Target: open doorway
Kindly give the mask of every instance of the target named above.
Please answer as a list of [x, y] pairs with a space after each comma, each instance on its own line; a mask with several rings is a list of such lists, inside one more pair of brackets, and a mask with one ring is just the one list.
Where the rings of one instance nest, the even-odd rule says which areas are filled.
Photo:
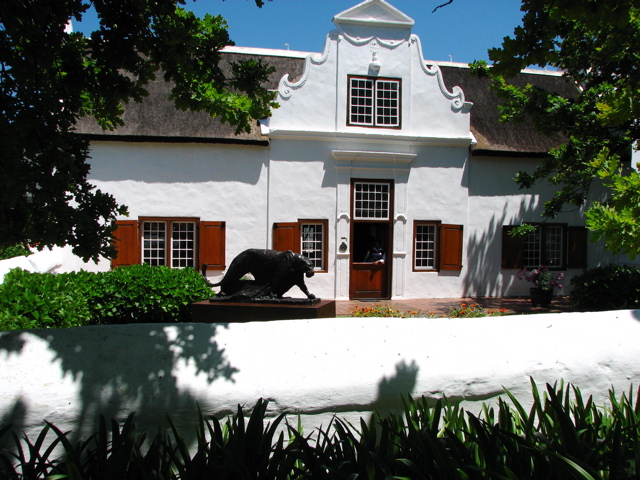
[[391, 280], [392, 223], [391, 214], [392, 209], [392, 182], [367, 182], [357, 181], [352, 191], [352, 207], [353, 218], [351, 230], [351, 241], [350, 298], [355, 299], [389, 299]]

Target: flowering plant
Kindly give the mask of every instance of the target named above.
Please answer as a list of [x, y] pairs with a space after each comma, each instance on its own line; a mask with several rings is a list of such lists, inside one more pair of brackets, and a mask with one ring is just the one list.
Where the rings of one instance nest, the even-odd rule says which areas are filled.
[[545, 266], [541, 266], [530, 271], [524, 268], [517, 273], [516, 277], [521, 280], [523, 279], [534, 284], [534, 285], [542, 290], [551, 290], [555, 287], [562, 288], [560, 281], [564, 279], [564, 273], [554, 274]]

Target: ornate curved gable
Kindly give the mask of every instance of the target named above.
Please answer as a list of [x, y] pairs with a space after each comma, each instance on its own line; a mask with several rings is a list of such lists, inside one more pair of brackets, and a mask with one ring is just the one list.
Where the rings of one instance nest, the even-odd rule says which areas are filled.
[[[346, 134], [371, 134], [399, 137], [403, 136], [441, 138], [470, 138], [468, 111], [471, 104], [465, 101], [464, 93], [460, 87], [447, 88], [439, 65], [427, 65], [424, 60], [419, 39], [411, 33], [414, 20], [384, 0], [367, 0], [336, 15], [333, 19], [337, 29], [328, 34], [322, 55], [312, 54], [307, 57], [302, 75], [293, 79], [286, 75], [281, 79], [278, 89], [281, 106], [269, 122], [270, 132], [281, 131], [340, 132]], [[375, 92], [390, 88], [393, 97], [392, 112], [389, 117], [381, 117], [381, 101], [374, 99], [375, 108], [365, 107], [366, 115], [354, 114], [354, 102], [365, 101], [357, 99], [354, 92], [362, 92], [361, 87]]]

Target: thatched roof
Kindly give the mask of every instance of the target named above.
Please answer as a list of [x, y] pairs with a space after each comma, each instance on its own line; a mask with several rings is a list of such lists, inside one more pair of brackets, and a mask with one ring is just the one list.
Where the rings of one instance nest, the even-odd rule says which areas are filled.
[[[76, 130], [93, 138], [133, 141], [153, 141], [219, 143], [238, 143], [268, 146], [268, 138], [261, 134], [257, 121], [250, 132], [235, 135], [235, 128], [203, 113], [177, 110], [168, 98], [171, 86], [160, 79], [148, 85], [149, 95], [142, 104], [133, 102], [125, 106], [124, 119], [125, 125], [113, 131], [104, 131], [90, 118], [80, 119]], [[473, 148], [473, 155], [543, 156], [553, 147], [562, 143], [563, 139], [560, 135], [548, 137], [538, 132], [528, 123], [504, 123], [499, 121], [498, 105], [499, 101], [496, 95], [489, 90], [489, 80], [471, 77], [469, 69], [461, 65], [440, 65], [448, 90], [457, 85], [463, 89], [466, 100], [473, 102], [471, 113], [471, 130], [478, 143]], [[304, 56], [285, 52], [280, 55], [267, 52], [263, 54], [254, 54], [223, 52], [221, 67], [226, 70], [233, 61], [261, 58], [263, 62], [276, 67], [276, 72], [271, 75], [265, 87], [275, 90], [281, 77], [288, 73], [292, 80], [303, 74]], [[530, 83], [566, 96], [575, 95], [575, 87], [558, 75], [523, 73], [514, 81], [519, 84]]]
[[[546, 155], [549, 150], [563, 143], [565, 139], [560, 133], [549, 137], [537, 131], [526, 118], [521, 123], [500, 121], [498, 107], [500, 101], [495, 93], [489, 90], [490, 79], [471, 77], [469, 68], [458, 66], [440, 66], [444, 81], [449, 90], [456, 85], [461, 87], [465, 95], [465, 100], [473, 102], [471, 110], [471, 130], [477, 141], [472, 150], [474, 155], [531, 156], [536, 157]], [[576, 87], [566, 79], [554, 72], [539, 71], [534, 73], [522, 73], [508, 82], [520, 86], [530, 84], [569, 98], [576, 95]]]
[[[268, 138], [262, 135], [257, 121], [253, 123], [251, 133], [235, 134], [235, 127], [221, 121], [203, 112], [183, 111], [176, 109], [169, 97], [172, 86], [160, 78], [147, 85], [148, 95], [142, 103], [131, 102], [125, 105], [123, 117], [124, 125], [112, 131], [105, 131], [91, 118], [81, 118], [76, 126], [76, 132], [90, 136], [95, 139], [102, 139], [132, 141], [164, 141], [168, 142], [229, 143], [268, 145]], [[252, 55], [224, 52], [220, 63], [221, 69], [228, 71], [232, 62], [261, 58], [262, 62], [276, 67], [276, 72], [270, 75], [266, 88], [276, 90], [281, 77], [288, 72], [292, 77], [302, 75], [303, 59], [268, 55]]]

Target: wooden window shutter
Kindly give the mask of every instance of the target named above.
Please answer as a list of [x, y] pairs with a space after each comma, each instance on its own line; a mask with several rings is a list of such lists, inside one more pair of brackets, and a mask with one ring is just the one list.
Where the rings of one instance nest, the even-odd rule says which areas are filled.
[[502, 250], [501, 269], [521, 269], [523, 266], [524, 237], [520, 236], [513, 237], [508, 234], [515, 228], [515, 226], [503, 226], [502, 231]]
[[568, 246], [567, 255], [567, 268], [587, 268], [587, 262], [588, 231], [586, 227], [579, 226], [567, 227], [567, 242]]
[[300, 253], [300, 228], [298, 222], [294, 223], [274, 223], [273, 232], [273, 250], [282, 251], [290, 250], [296, 253]]
[[115, 221], [116, 228], [113, 233], [113, 243], [117, 250], [116, 257], [111, 259], [111, 264], [112, 268], [129, 265], [140, 264], [138, 225], [138, 220]]
[[209, 268], [223, 270], [226, 266], [225, 258], [226, 248], [226, 227], [225, 222], [200, 221], [199, 246], [199, 262], [201, 265], [206, 264]]
[[462, 269], [463, 225], [456, 225], [442, 224], [440, 227], [440, 270], [451, 270], [458, 271]]

